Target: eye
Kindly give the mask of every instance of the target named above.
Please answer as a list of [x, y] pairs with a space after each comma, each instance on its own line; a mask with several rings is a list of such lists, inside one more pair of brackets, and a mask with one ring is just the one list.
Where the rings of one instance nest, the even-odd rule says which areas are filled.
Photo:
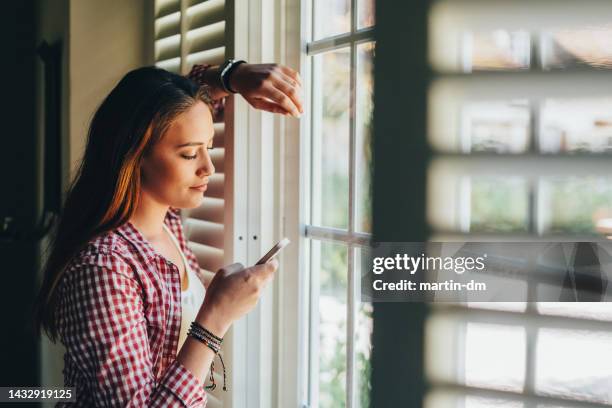
[[207, 146], [207, 150], [212, 150], [215, 148], [213, 146], [209, 146], [208, 148]]
[[197, 153], [196, 155], [190, 156], [186, 155], [182, 155], [182, 157], [188, 160], [193, 160], [197, 157]]

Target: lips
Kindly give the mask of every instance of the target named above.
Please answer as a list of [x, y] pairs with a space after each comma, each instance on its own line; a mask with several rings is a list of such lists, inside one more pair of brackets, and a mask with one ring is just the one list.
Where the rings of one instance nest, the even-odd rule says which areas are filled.
[[203, 184], [199, 186], [190, 187], [190, 188], [195, 190], [202, 191], [202, 192], [206, 190], [207, 188], [207, 184]]

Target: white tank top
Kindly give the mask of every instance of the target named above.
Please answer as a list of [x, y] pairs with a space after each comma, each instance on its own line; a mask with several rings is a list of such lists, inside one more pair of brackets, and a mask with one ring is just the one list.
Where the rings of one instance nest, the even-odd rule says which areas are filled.
[[181, 322], [177, 352], [178, 353], [187, 337], [187, 333], [192, 321], [194, 321], [204, 299], [205, 292], [205, 288], [196, 274], [192, 271], [186, 258], [176, 238], [165, 224], [163, 226], [178, 250], [183, 261], [186, 273], [187, 283], [187, 288], [181, 291]]

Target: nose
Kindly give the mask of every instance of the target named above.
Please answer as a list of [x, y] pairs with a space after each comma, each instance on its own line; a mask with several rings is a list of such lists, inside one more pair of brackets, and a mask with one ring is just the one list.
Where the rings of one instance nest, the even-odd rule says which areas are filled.
[[209, 176], [215, 173], [215, 168], [210, 155], [208, 149], [204, 149], [204, 153], [203, 158], [197, 171], [198, 176]]

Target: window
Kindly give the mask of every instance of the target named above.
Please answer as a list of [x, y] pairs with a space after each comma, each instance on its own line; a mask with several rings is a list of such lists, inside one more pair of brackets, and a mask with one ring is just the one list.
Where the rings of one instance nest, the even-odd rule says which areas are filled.
[[[435, 152], [428, 176], [428, 221], [434, 231], [434, 240], [596, 241], [608, 234], [612, 209], [610, 153], [612, 112], [609, 108], [611, 92], [604, 84], [610, 79], [612, 33], [596, 2], [581, 3], [580, 10], [566, 2], [497, 2], [439, 1], [432, 7], [430, 57], [435, 73], [429, 93], [429, 140]], [[506, 303], [434, 304], [426, 328], [426, 370], [431, 389], [426, 399], [426, 407], [490, 407], [612, 406], [610, 343], [612, 332], [612, 307], [606, 303], [516, 302]]]
[[310, 293], [309, 297], [310, 315], [309, 364], [308, 371], [309, 405], [315, 407], [369, 407], [370, 348], [370, 336], [372, 328], [372, 304], [360, 302], [361, 259], [371, 232], [371, 193], [370, 189], [372, 120], [373, 64], [375, 45], [373, 40], [374, 0], [313, 0], [307, 3], [310, 11], [306, 17], [309, 34], [305, 59], [310, 75], [304, 82], [310, 86], [308, 103], [311, 121], [307, 132], [309, 147], [302, 155], [309, 166], [308, 171], [311, 182], [308, 191], [310, 213], [306, 215], [305, 232], [310, 255]]

